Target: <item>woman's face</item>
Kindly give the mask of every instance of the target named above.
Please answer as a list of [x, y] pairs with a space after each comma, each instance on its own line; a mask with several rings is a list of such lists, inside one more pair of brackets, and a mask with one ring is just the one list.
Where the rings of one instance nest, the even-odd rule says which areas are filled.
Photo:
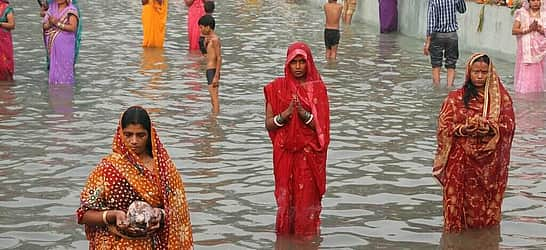
[[479, 89], [483, 89], [486, 83], [487, 78], [489, 71], [489, 65], [482, 61], [478, 61], [480, 62], [474, 62], [471, 67], [470, 74], [470, 78], [472, 83]]
[[529, 0], [529, 5], [532, 10], [539, 10], [541, 6], [541, 0]]
[[145, 153], [149, 135], [148, 131], [140, 124], [129, 124], [127, 127], [123, 128], [123, 132], [124, 136], [129, 148], [138, 155]]
[[290, 69], [291, 72], [296, 79], [301, 80], [305, 80], [307, 69], [306, 60], [304, 56], [300, 55], [298, 55], [289, 63]]

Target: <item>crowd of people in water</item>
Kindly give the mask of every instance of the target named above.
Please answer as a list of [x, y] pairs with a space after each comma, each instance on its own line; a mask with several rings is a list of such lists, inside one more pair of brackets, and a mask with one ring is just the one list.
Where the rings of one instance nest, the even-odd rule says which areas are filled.
[[[159, 136], [147, 110], [133, 105], [122, 113], [113, 137], [112, 152], [103, 158], [91, 172], [80, 196], [81, 204], [77, 211], [78, 223], [84, 224], [90, 249], [192, 249], [193, 240], [189, 209], [182, 179]], [[437, 150], [431, 172], [442, 188], [443, 200], [444, 231], [458, 233], [466, 230], [498, 227], [501, 221], [501, 207], [507, 184], [510, 152], [516, 124], [512, 100], [495, 68], [491, 57], [483, 53], [474, 53], [466, 60], [464, 86], [449, 93], [440, 108], [437, 131]], [[277, 204], [276, 233], [309, 239], [320, 235], [321, 202], [326, 190], [327, 156], [330, 139], [330, 108], [327, 87], [315, 65], [314, 58], [308, 45], [300, 41], [288, 46], [284, 63], [284, 74], [264, 86], [265, 112], [264, 124], [272, 144], [272, 157], [275, 186], [274, 194]], [[50, 84], [73, 84], [82, 28], [77, 0], [48, 0], [40, 3], [44, 44], [46, 50]], [[515, 71], [515, 92], [544, 92], [544, 57], [546, 53], [545, 33], [546, 13], [541, 0], [525, 0], [522, 7], [515, 13], [513, 31], [518, 44]], [[430, 56], [433, 84], [440, 85], [441, 67], [447, 68], [447, 86], [453, 86], [459, 53], [457, 39], [457, 15], [466, 12], [465, 0], [429, 0], [426, 39], [423, 49], [425, 55]], [[222, 60], [221, 39], [215, 31], [216, 24], [214, 16], [215, 2], [208, 0], [184, 0], [188, 13], [187, 19], [188, 45], [190, 50], [200, 51], [206, 59], [205, 76], [211, 100], [212, 112], [220, 112], [219, 92]], [[323, 6], [325, 23], [324, 32], [325, 54], [326, 60], [336, 60], [340, 40], [341, 24], [350, 25], [357, 6], [357, 0], [326, 0]], [[169, 0], [142, 0], [143, 47], [163, 47]], [[14, 69], [13, 46], [10, 33], [15, 27], [15, 15], [7, 0], [0, 0], [0, 80], [13, 80]], [[397, 29], [397, 0], [379, 0], [381, 24], [380, 32], [391, 32]], [[133, 207], [135, 201], [149, 204], [148, 208]]]

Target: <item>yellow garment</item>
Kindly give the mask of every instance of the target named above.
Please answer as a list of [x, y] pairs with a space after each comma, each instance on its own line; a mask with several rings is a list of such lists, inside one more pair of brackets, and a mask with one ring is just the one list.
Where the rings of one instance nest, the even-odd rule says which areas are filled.
[[166, 27], [168, 8], [168, 0], [163, 0], [161, 4], [158, 3], [157, 0], [149, 0], [148, 4], [143, 5], [142, 12], [143, 36], [143, 47], [163, 47], [164, 40]]

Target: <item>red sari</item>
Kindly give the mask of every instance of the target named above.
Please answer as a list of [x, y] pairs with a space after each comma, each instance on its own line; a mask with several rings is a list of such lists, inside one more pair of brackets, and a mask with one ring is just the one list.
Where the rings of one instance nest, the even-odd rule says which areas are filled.
[[[511, 98], [501, 82], [491, 61], [490, 63], [489, 75], [485, 88], [484, 94], [470, 100], [467, 108], [463, 102], [464, 88], [451, 92], [445, 100], [439, 116], [437, 136], [438, 148], [433, 169], [433, 174], [441, 184], [443, 189], [444, 232], [457, 232], [471, 228], [483, 228], [498, 225], [501, 220], [501, 206], [507, 183], [511, 146], [515, 128], [515, 119]], [[492, 132], [485, 136], [465, 136], [457, 132], [468, 120], [475, 117], [485, 117], [489, 122]], [[469, 82], [471, 63], [483, 54], [475, 54], [470, 58], [466, 71], [466, 82]]]
[[[273, 113], [277, 114], [283, 111], [288, 107], [293, 95], [296, 94], [305, 109], [311, 111], [315, 120], [315, 131], [306, 125], [299, 119], [295, 107], [293, 117], [285, 126], [268, 132], [273, 145], [273, 160], [275, 180], [275, 195], [278, 207], [276, 223], [276, 234], [293, 234], [297, 236], [314, 236], [320, 234], [320, 222], [321, 200], [326, 188], [326, 166], [327, 150], [329, 143], [329, 104], [326, 88], [315, 66], [310, 49], [303, 43], [295, 43], [288, 49], [285, 67], [285, 77], [278, 78], [264, 87], [266, 103], [271, 105]], [[306, 56], [307, 74], [307, 82], [299, 84], [290, 71], [289, 62], [298, 55]]]
[[[14, 58], [13, 49], [12, 36], [10, 30], [0, 28], [0, 81], [8, 81], [13, 80], [14, 68]], [[9, 13], [13, 13], [13, 9], [9, 5], [9, 1], [0, 0], [0, 22], [7, 22], [7, 16]]]
[[137, 155], [127, 146], [122, 131], [120, 120], [112, 145], [113, 153], [104, 158], [90, 174], [86, 184], [81, 193], [80, 200], [81, 205], [77, 212], [79, 224], [87, 210], [122, 210], [126, 212], [130, 204], [134, 201], [145, 201], [154, 207], [162, 207], [165, 211], [165, 223], [159, 232], [148, 238], [138, 239], [122, 238], [112, 232], [113, 228], [102, 226], [85, 226], [86, 235], [89, 242], [89, 250], [122, 250], [129, 249], [138, 250], [159, 249], [163, 250], [178, 249], [192, 249], [193, 242], [191, 225], [184, 187], [181, 177], [169, 155], [160, 141], [153, 124], [151, 126], [151, 136], [152, 148], [155, 170], [151, 171], [144, 167]]

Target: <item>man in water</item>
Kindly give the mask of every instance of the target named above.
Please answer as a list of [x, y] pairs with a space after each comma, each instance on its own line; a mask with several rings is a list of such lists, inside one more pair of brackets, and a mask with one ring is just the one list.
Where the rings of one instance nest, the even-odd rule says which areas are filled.
[[339, 42], [340, 38], [340, 34], [339, 25], [343, 6], [336, 1], [338, 0], [328, 0], [328, 3], [324, 4], [323, 8], [325, 12], [325, 24], [324, 37], [326, 49], [326, 60], [335, 60], [337, 55], [337, 49]]

